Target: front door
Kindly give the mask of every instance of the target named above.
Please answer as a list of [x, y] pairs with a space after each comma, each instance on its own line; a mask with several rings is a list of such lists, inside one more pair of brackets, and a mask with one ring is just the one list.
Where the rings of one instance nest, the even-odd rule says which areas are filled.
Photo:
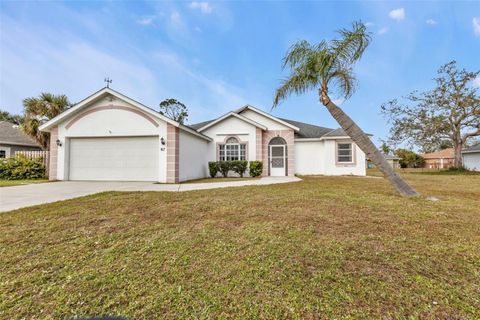
[[285, 176], [286, 174], [286, 150], [285, 145], [271, 145], [270, 148], [270, 175], [273, 176]]

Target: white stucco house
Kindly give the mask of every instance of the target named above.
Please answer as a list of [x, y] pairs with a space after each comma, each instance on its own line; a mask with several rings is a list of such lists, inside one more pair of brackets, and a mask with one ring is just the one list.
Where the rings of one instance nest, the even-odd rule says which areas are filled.
[[191, 125], [183, 125], [110, 88], [103, 88], [41, 126], [40, 130], [50, 133], [50, 155], [49, 177], [53, 180], [84, 180], [155, 181], [165, 183], [175, 183], [192, 179], [208, 177], [208, 162], [220, 160], [263, 160], [263, 176], [324, 175], [366, 175], [365, 155], [341, 129], [331, 129], [276, 117], [249, 105], [209, 121]]
[[462, 151], [463, 163], [464, 167], [468, 170], [476, 171], [480, 171], [480, 143], [465, 149], [463, 150]]

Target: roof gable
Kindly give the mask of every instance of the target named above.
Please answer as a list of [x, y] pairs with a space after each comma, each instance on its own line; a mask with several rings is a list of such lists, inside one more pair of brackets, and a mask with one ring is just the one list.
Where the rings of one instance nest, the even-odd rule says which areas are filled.
[[97, 101], [105, 98], [111, 96], [121, 100], [155, 118], [162, 120], [172, 125], [190, 133], [206, 140], [211, 141], [212, 139], [200, 133], [193, 129], [179, 123], [142, 104], [141, 103], [126, 96], [117, 91], [107, 87], [106, 87], [89, 96], [57, 116], [51, 119], [39, 127], [39, 130], [49, 132], [52, 127], [62, 122], [79, 113], [86, 108]]
[[245, 106], [235, 111], [235, 113], [240, 114], [247, 110], [249, 110], [280, 124], [294, 130], [295, 132], [299, 131], [298, 127], [288, 122], [287, 122], [280, 118], [278, 118], [261, 110], [250, 105], [245, 105]]
[[65, 120], [78, 113], [82, 110], [86, 108], [93, 103], [101, 99], [111, 96], [124, 101], [129, 104], [157, 118], [165, 121], [177, 127], [179, 126], [179, 123], [169, 118], [164, 116], [152, 109], [122, 94], [110, 88], [106, 87], [94, 93], [76, 104], [62, 113], [41, 125], [39, 129], [42, 131], [49, 131], [50, 128], [59, 123]]
[[231, 117], [234, 117], [250, 124], [263, 130], [267, 130], [268, 129], [264, 126], [248, 118], [234, 112], [229, 112], [221, 117], [211, 121], [204, 122], [199, 124], [193, 125], [190, 127], [194, 127], [199, 132], [201, 132]]

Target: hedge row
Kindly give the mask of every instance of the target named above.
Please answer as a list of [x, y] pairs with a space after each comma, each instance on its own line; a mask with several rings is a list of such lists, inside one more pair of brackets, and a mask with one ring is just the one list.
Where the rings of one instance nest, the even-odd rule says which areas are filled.
[[[227, 178], [229, 171], [232, 171], [240, 175], [240, 177], [243, 177], [248, 167], [248, 162], [244, 160], [239, 160], [235, 161], [217, 161], [209, 162], [209, 171], [212, 178], [216, 177], [219, 171], [223, 176]], [[249, 174], [253, 177], [257, 177], [261, 175], [263, 167], [262, 161], [250, 161], [250, 167]]]
[[23, 156], [19, 155], [18, 156], [0, 159], [0, 179], [9, 180], [36, 179], [41, 179], [46, 177], [46, 169], [41, 160], [42, 159], [29, 159]]

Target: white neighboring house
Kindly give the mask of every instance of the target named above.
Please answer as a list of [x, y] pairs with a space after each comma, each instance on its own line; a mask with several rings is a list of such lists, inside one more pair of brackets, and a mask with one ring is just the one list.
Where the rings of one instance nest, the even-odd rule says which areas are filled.
[[228, 113], [216, 119], [192, 125], [183, 125], [110, 88], [103, 88], [41, 126], [40, 130], [50, 132], [51, 147], [50, 180], [155, 181], [165, 183], [174, 183], [208, 176], [208, 162], [219, 160], [259, 160], [264, 163], [262, 176], [325, 175], [366, 175], [365, 155], [341, 129], [331, 129], [276, 117], [249, 105]]
[[476, 171], [480, 171], [480, 143], [469, 148], [465, 149], [462, 151], [463, 161], [464, 167], [468, 170]]

